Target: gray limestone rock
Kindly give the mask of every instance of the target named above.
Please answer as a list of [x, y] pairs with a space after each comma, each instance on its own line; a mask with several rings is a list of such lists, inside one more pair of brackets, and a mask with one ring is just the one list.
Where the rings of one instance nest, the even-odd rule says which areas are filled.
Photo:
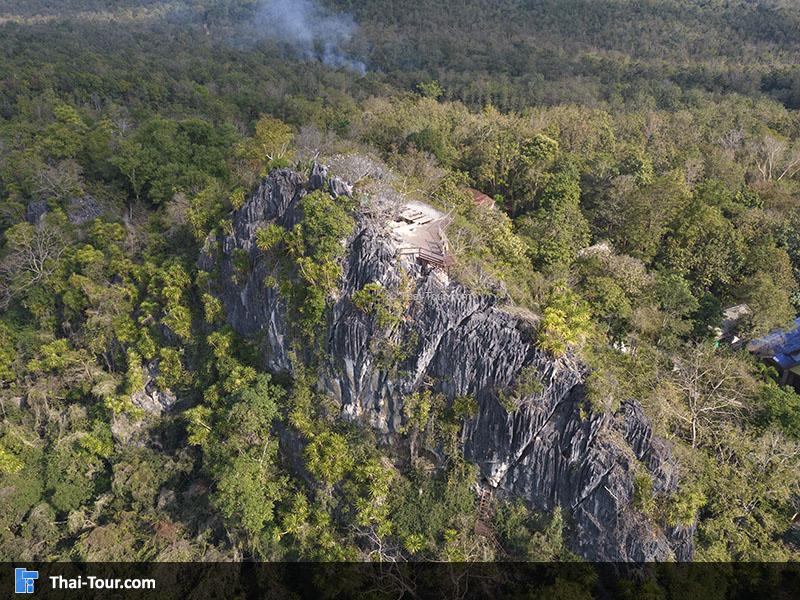
[[[360, 218], [348, 241], [342, 279], [321, 342], [320, 386], [339, 402], [343, 418], [368, 423], [388, 440], [397, 433], [402, 424], [402, 398], [423, 385], [430, 385], [450, 400], [468, 394], [478, 401], [477, 413], [462, 423], [465, 456], [478, 465], [484, 483], [502, 494], [520, 496], [537, 510], [550, 511], [559, 505], [568, 517], [570, 548], [587, 559], [609, 561], [688, 560], [692, 555], [692, 528], [666, 528], [634, 508], [634, 478], [642, 469], [651, 475], [655, 492], [670, 492], [677, 486], [676, 465], [667, 443], [653, 437], [651, 426], [636, 401], [625, 402], [616, 414], [588, 412], [584, 390], [586, 368], [572, 355], [556, 359], [539, 349], [531, 335], [530, 322], [498, 304], [495, 298], [477, 295], [452, 282], [441, 270], [430, 270], [399, 254], [391, 238], [365, 218]], [[198, 265], [219, 275], [219, 294], [232, 328], [243, 334], [261, 334], [265, 342], [264, 366], [275, 372], [292, 373], [291, 345], [312, 352], [305, 340], [293, 333], [284, 298], [264, 284], [265, 276], [278, 274], [277, 258], [255, 248], [255, 231], [269, 222], [290, 228], [302, 217], [302, 197], [314, 189], [332, 190], [325, 168], [315, 165], [308, 180], [289, 170], [274, 171], [234, 216], [233, 234], [208, 240]], [[415, 290], [398, 331], [388, 338], [373, 319], [357, 309], [349, 298], [367, 283], [378, 282], [386, 289], [396, 289], [403, 276], [413, 279]], [[535, 392], [521, 398], [512, 413], [499, 400], [500, 391], [513, 389], [522, 370], [541, 381]], [[376, 341], [404, 346], [406, 355], [390, 368], [376, 354]], [[233, 257], [237, 251], [247, 253], [251, 267], [245, 282], [234, 278]]]
[[37, 200], [31, 200], [26, 207], [25, 217], [26, 221], [32, 224], [37, 224], [48, 211], [48, 206], [46, 201], [42, 199]]
[[143, 389], [131, 395], [131, 400], [135, 406], [140, 408], [149, 414], [158, 415], [169, 411], [173, 408], [177, 401], [175, 394], [169, 389], [161, 389], [157, 384], [156, 380], [159, 374], [158, 367], [158, 359], [148, 363], [146, 380]]
[[96, 199], [90, 195], [86, 195], [82, 197], [74, 197], [70, 199], [67, 208], [67, 215], [70, 223], [77, 225], [82, 225], [92, 221], [102, 215], [102, 208]]

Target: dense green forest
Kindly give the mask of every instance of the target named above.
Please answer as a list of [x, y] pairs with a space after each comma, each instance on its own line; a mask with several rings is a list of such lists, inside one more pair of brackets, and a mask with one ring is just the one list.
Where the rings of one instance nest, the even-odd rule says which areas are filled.
[[[626, 398], [637, 398], [682, 464], [679, 494], [662, 498], [641, 480], [640, 510], [672, 524], [696, 524], [698, 560], [770, 561], [800, 558], [791, 520], [800, 508], [800, 396], [746, 352], [713, 342], [723, 308], [745, 302], [752, 311], [740, 334], [750, 338], [790, 323], [800, 309], [800, 19], [791, 2], [523, 0], [448, 3], [429, 0], [331, 0], [318, 15], [349, 14], [354, 25], [335, 39], [339, 61], [332, 67], [321, 44], [300, 48], [271, 29], [256, 0], [135, 1], [0, 1], [0, 556], [5, 560], [375, 559], [390, 556], [421, 560], [574, 559], [564, 546], [562, 514], [536, 514], [520, 502], [500, 500], [493, 517], [504, 554], [476, 533], [475, 468], [460, 454], [458, 410], [423, 392], [410, 401], [409, 426], [437, 439], [447, 457], [436, 470], [416, 457], [390, 455], [368, 429], [336, 418], [336, 409], [315, 391], [312, 368], [291, 382], [264, 371], [254, 344], [226, 327], [207, 275], [196, 267], [207, 234], [229, 227], [231, 214], [274, 166], [307, 170], [315, 156], [355, 180], [354, 156], [369, 162], [367, 173], [392, 172], [400, 192], [453, 210], [454, 277], [475, 291], [491, 290], [541, 316], [539, 345], [556, 355], [572, 349], [593, 368], [588, 387], [592, 411], [615, 410]], [[327, 236], [347, 233], [348, 207], [321, 200], [305, 228], [319, 237], [314, 259], [336, 263], [336, 246]], [[154, 418], [135, 404], [157, 360], [156, 386], [175, 395], [176, 409]], [[312, 333], [331, 298], [310, 278], [301, 325]], [[484, 191], [498, 203], [492, 220], [482, 220], [461, 200], [465, 185]], [[278, 431], [303, 442], [300, 466], [280, 448]]]
[[791, 4], [739, 1], [688, 2], [677, 0], [643, 2], [624, 0], [597, 3], [590, 0], [540, 0], [491, 2], [467, 1], [453, 5], [434, 1], [390, 4], [381, 1], [351, 2], [345, 0], [334, 2], [338, 7], [352, 11], [364, 26], [355, 46], [376, 65], [407, 85], [415, 78], [434, 77], [444, 85], [447, 97], [479, 105], [489, 101], [502, 109], [517, 109], [536, 104], [577, 103], [591, 105], [606, 103], [616, 107], [629, 102], [644, 107], [674, 108], [695, 101], [697, 92], [765, 94], [795, 108], [800, 107], [798, 59], [798, 16]]

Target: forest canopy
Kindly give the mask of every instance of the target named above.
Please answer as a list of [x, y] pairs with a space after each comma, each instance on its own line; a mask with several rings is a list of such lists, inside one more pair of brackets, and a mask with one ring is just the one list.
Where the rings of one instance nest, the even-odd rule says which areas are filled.
[[[366, 192], [390, 181], [394, 191], [449, 211], [454, 279], [536, 316], [538, 346], [555, 356], [573, 352], [590, 366], [586, 410], [615, 412], [624, 400], [637, 398], [682, 465], [677, 493], [656, 495], [646, 477], [637, 478], [637, 510], [671, 526], [696, 526], [696, 559], [769, 561], [798, 559], [798, 532], [791, 522], [800, 505], [800, 395], [755, 358], [716, 340], [725, 308], [746, 303], [750, 311], [738, 334], [749, 339], [788, 325], [800, 311], [800, 19], [791, 2], [571, 0], [430, 1], [329, 0], [319, 14], [347, 15], [347, 34], [300, 49], [259, 18], [263, 5], [252, 0], [0, 2], [0, 489], [0, 555], [6, 560], [359, 560], [392, 557], [429, 560], [566, 559], [569, 522], [559, 511], [543, 515], [516, 501], [497, 501], [491, 523], [503, 552], [477, 533], [476, 467], [464, 459], [457, 432], [475, 399], [447, 402], [429, 389], [408, 397], [405, 436], [413, 450], [399, 457], [380, 445], [371, 429], [337, 418], [337, 407], [315, 387], [312, 364], [291, 380], [265, 370], [257, 341], [229, 328], [212, 277], [196, 265], [209, 235], [230, 230], [232, 216], [273, 168], [290, 166], [306, 173], [316, 159]], [[341, 241], [353, 227], [352, 207], [320, 193], [309, 196], [305, 220], [290, 231], [262, 229], [257, 242], [263, 252], [280, 247], [291, 279], [269, 282], [288, 298], [296, 324], [311, 340], [322, 325], [341, 273]], [[404, 298], [367, 286], [354, 301], [389, 331]], [[434, 466], [418, 452], [418, 440], [442, 449], [442, 463]], [[480, 213], [466, 189], [488, 194], [495, 207]], [[154, 388], [168, 409], [153, 415], [143, 397]], [[499, 396], [504, 410], [515, 411], [515, 394]], [[381, 348], [391, 362], [405, 349]], [[286, 439], [303, 449], [289, 458]]]

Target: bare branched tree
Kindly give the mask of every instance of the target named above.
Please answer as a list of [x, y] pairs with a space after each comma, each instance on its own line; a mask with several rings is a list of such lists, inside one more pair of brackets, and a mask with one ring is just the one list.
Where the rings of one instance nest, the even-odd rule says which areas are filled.
[[679, 425], [679, 431], [695, 448], [709, 437], [714, 438], [714, 432], [721, 425], [740, 419], [747, 410], [747, 400], [754, 393], [756, 384], [747, 364], [734, 355], [721, 353], [709, 344], [697, 344], [675, 359], [671, 380], [668, 385], [678, 394], [668, 411]]
[[779, 181], [793, 177], [800, 172], [800, 146], [791, 147], [784, 141], [770, 135], [766, 135], [763, 140], [756, 144], [753, 150], [755, 166], [761, 181]]
[[356, 185], [368, 178], [378, 181], [389, 181], [391, 178], [391, 174], [388, 168], [380, 161], [374, 157], [368, 154], [358, 153], [352, 153], [348, 154], [337, 154], [329, 158], [327, 163], [332, 173], [344, 179], [354, 185]]
[[81, 196], [84, 192], [84, 187], [82, 179], [82, 167], [74, 160], [65, 160], [52, 165], [45, 165], [37, 174], [37, 192], [41, 197], [62, 200], [70, 197]]
[[728, 151], [733, 152], [737, 151], [741, 147], [744, 140], [744, 131], [740, 128], [736, 128], [730, 130], [718, 138], [718, 142], [722, 148]]
[[8, 249], [7, 253], [0, 261], [0, 291], [0, 305], [5, 304], [14, 296], [48, 279], [54, 271], [57, 262], [67, 248], [68, 242], [63, 230], [56, 224], [44, 220], [36, 226], [26, 223], [19, 223], [7, 233]]
[[404, 560], [402, 549], [395, 543], [390, 543], [379, 534], [375, 525], [368, 526], [355, 526], [351, 528], [356, 537], [360, 538], [368, 548], [367, 555], [370, 562], [389, 563], [400, 562]]
[[294, 145], [297, 149], [296, 154], [297, 159], [302, 162], [308, 162], [317, 161], [320, 156], [325, 156], [335, 151], [334, 149], [339, 142], [338, 138], [333, 132], [329, 131], [321, 132], [316, 128], [312, 126], [304, 125], [294, 139]]
[[379, 181], [377, 182], [372, 182], [367, 186], [362, 188], [363, 196], [367, 201], [366, 209], [364, 213], [365, 219], [375, 227], [379, 229], [386, 225], [389, 222], [398, 218], [398, 215], [407, 201], [405, 197], [396, 190], [389, 184]]

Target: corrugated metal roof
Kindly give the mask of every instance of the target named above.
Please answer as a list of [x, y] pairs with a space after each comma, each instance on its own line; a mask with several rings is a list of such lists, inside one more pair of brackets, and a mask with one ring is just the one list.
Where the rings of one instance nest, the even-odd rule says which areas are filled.
[[474, 188], [468, 188], [468, 190], [471, 194], [476, 205], [483, 206], [491, 208], [495, 208], [495, 203], [494, 199], [482, 192]]
[[789, 369], [800, 364], [800, 317], [794, 321], [793, 327], [785, 330], [776, 330], [763, 337], [751, 341], [747, 346], [748, 350], [764, 358], [770, 358], [783, 369]]
[[795, 360], [792, 357], [785, 354], [778, 354], [773, 357], [773, 360], [783, 369], [789, 369], [799, 363]]

